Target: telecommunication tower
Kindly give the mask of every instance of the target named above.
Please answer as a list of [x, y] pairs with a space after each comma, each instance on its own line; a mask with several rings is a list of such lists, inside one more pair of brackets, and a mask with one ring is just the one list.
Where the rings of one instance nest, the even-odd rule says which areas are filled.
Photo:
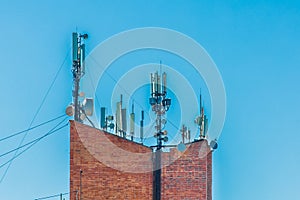
[[81, 78], [85, 75], [85, 47], [84, 40], [88, 38], [88, 34], [79, 34], [75, 31], [72, 35], [72, 64], [73, 84], [73, 88], [72, 92], [73, 102], [66, 109], [66, 113], [70, 116], [74, 116], [74, 120], [79, 122], [83, 122], [86, 119], [90, 122], [93, 127], [95, 127], [91, 120], [87, 117], [93, 115], [94, 106], [94, 102], [92, 98], [84, 98], [82, 102], [79, 101], [80, 96], [82, 99], [85, 95], [84, 92], [79, 92], [80, 82]]
[[73, 86], [73, 93], [74, 113], [74, 120], [82, 122], [80, 118], [80, 106], [78, 98], [79, 96], [79, 87], [80, 79], [84, 76], [85, 72], [85, 66], [84, 62], [85, 54], [85, 45], [82, 41], [82, 38], [87, 40], [88, 36], [87, 34], [80, 35], [82, 34], [77, 35], [79, 34], [75, 32], [72, 34], [73, 48], [72, 56], [73, 58], [73, 63], [72, 67], [73, 81], [74, 85]]
[[[149, 102], [152, 108], [156, 115], [156, 125], [155, 127], [156, 131], [154, 135], [157, 139], [157, 142], [155, 156], [155, 166], [154, 177], [155, 181], [153, 183], [153, 200], [161, 200], [161, 150], [163, 146], [162, 142], [168, 142], [167, 131], [163, 130], [166, 123], [165, 115], [169, 108], [171, 104], [171, 98], [166, 98], [167, 94], [167, 74], [164, 72], [161, 76], [158, 72], [154, 73], [151, 73], [150, 79], [151, 89], [151, 97], [149, 98]], [[162, 76], [162, 81], [161, 79]]]

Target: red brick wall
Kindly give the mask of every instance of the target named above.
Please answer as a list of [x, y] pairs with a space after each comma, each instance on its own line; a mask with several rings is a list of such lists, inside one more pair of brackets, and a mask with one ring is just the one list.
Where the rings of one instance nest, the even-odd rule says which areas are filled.
[[[89, 144], [100, 147], [107, 144], [102, 143], [94, 138], [96, 134], [100, 135], [100, 134], [104, 135], [120, 147], [128, 151], [142, 153], [151, 152], [151, 149], [146, 147], [121, 138], [111, 134], [105, 133], [101, 131], [82, 124], [70, 121], [70, 178], [70, 200], [76, 200], [76, 190], [79, 191], [80, 185], [80, 170], [82, 170], [82, 185], [81, 200], [116, 199], [130, 199], [147, 200], [152, 199], [152, 172], [142, 173], [132, 173], [124, 172], [108, 167], [95, 158], [97, 156], [93, 155], [87, 149], [82, 142], [82, 139], [88, 138], [98, 144]], [[144, 164], [151, 166], [152, 162], [150, 158], [149, 163]], [[111, 152], [103, 152], [109, 155], [111, 155]], [[78, 191], [78, 200], [80, 195]], [[84, 135], [86, 138], [82, 138]], [[78, 134], [79, 131], [81, 135]]]
[[211, 200], [212, 166], [212, 155], [210, 150], [207, 144], [206, 140], [201, 140], [193, 143], [187, 146], [187, 150], [183, 153], [179, 152], [176, 148], [171, 149], [170, 153], [164, 153], [163, 158], [163, 163], [170, 162], [172, 163], [162, 168], [162, 200], [170, 200], [168, 199], [177, 200]]
[[[151, 157], [151, 149], [146, 147], [119, 137], [70, 120], [70, 189], [70, 200], [76, 200], [76, 193], [80, 187], [80, 170], [82, 170], [82, 185], [81, 200], [115, 199], [148, 200], [152, 200], [153, 175], [151, 170], [153, 165]], [[162, 167], [162, 174], [161, 195], [163, 200], [195, 200], [211, 200], [212, 166], [212, 155], [206, 141], [202, 140], [191, 144], [187, 146], [187, 150], [183, 153], [179, 152], [176, 148], [172, 148], [170, 152], [164, 152], [162, 156], [162, 162], [169, 165]], [[129, 152], [140, 153], [149, 155], [146, 159], [142, 161], [142, 165], [138, 162], [130, 168], [136, 169], [136, 172], [142, 171], [143, 173], [131, 173], [109, 167], [102, 163], [98, 156], [113, 156], [118, 158], [119, 154], [109, 151], [102, 147], [107, 145], [107, 141], [97, 138], [103, 136], [107, 138], [118, 147]], [[120, 156], [120, 162], [117, 163], [118, 167], [123, 164]], [[80, 194], [78, 193], [78, 200]]]

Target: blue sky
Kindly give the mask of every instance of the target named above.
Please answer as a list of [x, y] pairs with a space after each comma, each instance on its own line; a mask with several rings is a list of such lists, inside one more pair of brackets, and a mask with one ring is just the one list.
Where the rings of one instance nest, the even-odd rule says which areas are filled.
[[[300, 198], [300, 159], [299, 136], [300, 68], [300, 3], [296, 1], [184, 1], [177, 0], [171, 1], [82, 1], [53, 1], [3, 1], [0, 8], [1, 46], [0, 54], [2, 76], [0, 80], [1, 102], [1, 129], [0, 138], [28, 128], [60, 66], [67, 57], [55, 82], [37, 116], [33, 126], [63, 114], [66, 106], [71, 102], [72, 77], [71, 72], [71, 33], [76, 30], [90, 34], [88, 42], [88, 53], [101, 42], [113, 35], [129, 29], [151, 26], [169, 28], [183, 33], [193, 38], [205, 48], [217, 65], [224, 81], [227, 97], [227, 114], [224, 128], [219, 141], [219, 149], [214, 153], [213, 174], [213, 196], [215, 200], [249, 200], [258, 199], [271, 200], [294, 199]], [[14, 161], [0, 185], [0, 199], [31, 199], [67, 192], [69, 188], [69, 131], [66, 127], [60, 131], [42, 140]], [[57, 121], [29, 132], [24, 142], [28, 142], [43, 135], [60, 121]], [[22, 134], [11, 139], [0, 142], [1, 154], [17, 147], [22, 138]], [[0, 157], [1, 164], [7, 161], [12, 155]], [[6, 167], [1, 167], [0, 176], [5, 172]]]

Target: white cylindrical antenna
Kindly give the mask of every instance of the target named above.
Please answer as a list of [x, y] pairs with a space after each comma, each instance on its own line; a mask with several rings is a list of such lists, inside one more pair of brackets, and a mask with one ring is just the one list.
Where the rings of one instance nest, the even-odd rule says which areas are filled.
[[134, 127], [135, 115], [136, 114], [132, 113], [130, 115], [130, 133], [133, 137], [134, 133]]
[[77, 55], [78, 53], [78, 59], [80, 67], [81, 67], [81, 63], [82, 65], [81, 60], [82, 62], [81, 55], [81, 44], [80, 46], [81, 41], [79, 38], [79, 44], [77, 49], [78, 51]]
[[151, 87], [151, 96], [154, 97], [155, 95], [155, 78], [154, 74], [151, 73], [150, 77]]
[[158, 74], [157, 71], [154, 75], [155, 85], [155, 92], [157, 95], [158, 91]]
[[[200, 131], [200, 138], [205, 138], [204, 127], [205, 123], [204, 125], [204, 115], [205, 114], [201, 114], [201, 118]], [[202, 113], [203, 113], [203, 107], [202, 109]]]
[[180, 130], [182, 135], [182, 143], [184, 144], [185, 143], [186, 131], [187, 129], [185, 125], [182, 125], [182, 129]]
[[165, 71], [162, 75], [162, 80], [163, 94], [166, 95], [167, 91], [167, 75]]
[[204, 137], [206, 137], [208, 129], [208, 120], [205, 114], [204, 117]]
[[158, 94], [161, 94], [162, 87], [161, 86], [161, 77], [158, 73], [157, 76], [157, 81], [158, 87], [157, 85], [158, 91], [157, 90]]
[[133, 141], [135, 126], [134, 127], [135, 122], [135, 115], [136, 114], [132, 113], [130, 115], [130, 132], [131, 140]]

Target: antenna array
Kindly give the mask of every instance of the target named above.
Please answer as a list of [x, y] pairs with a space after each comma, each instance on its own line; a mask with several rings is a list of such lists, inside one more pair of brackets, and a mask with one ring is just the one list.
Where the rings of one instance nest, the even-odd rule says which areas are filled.
[[79, 100], [80, 96], [82, 99], [84, 96], [84, 92], [79, 92], [80, 82], [81, 78], [85, 75], [85, 45], [83, 41], [88, 38], [88, 34], [79, 34], [75, 31], [72, 35], [72, 60], [73, 88], [72, 94], [73, 98], [73, 103], [69, 105], [66, 109], [66, 114], [70, 116], [74, 116], [74, 120], [77, 121], [82, 122], [86, 119], [90, 122], [93, 127], [95, 127], [93, 123], [88, 117], [93, 115], [94, 106], [94, 102], [92, 98], [84, 98], [82, 102], [82, 104]]
[[182, 143], [184, 144], [185, 143], [185, 139], [186, 139], [190, 142], [191, 137], [191, 133], [190, 129], [189, 129], [184, 125], [183, 124], [181, 131], [180, 129], [182, 136]]
[[[85, 75], [85, 47], [84, 40], [88, 38], [88, 34], [79, 34], [75, 31], [72, 35], [73, 46], [72, 51], [72, 56], [73, 92], [72, 90], [73, 102], [66, 109], [67, 115], [74, 116], [75, 121], [83, 122], [86, 119], [95, 127], [92, 121], [87, 117], [93, 115], [94, 105], [94, 100], [91, 98], [84, 98], [84, 92], [79, 92], [80, 82], [81, 78]], [[156, 147], [156, 151], [160, 151], [163, 146], [163, 142], [168, 142], [167, 132], [164, 128], [167, 121], [165, 115], [169, 109], [171, 104], [171, 99], [167, 97], [167, 76], [166, 72], [161, 73], [161, 61], [160, 64], [160, 72], [151, 73], [150, 78], [150, 84], [151, 88], [149, 102], [156, 116], [156, 121], [154, 137], [157, 138], [157, 145], [151, 147]], [[120, 100], [116, 105], [116, 109], [115, 118], [111, 115], [106, 116], [106, 108], [101, 106], [101, 114], [100, 127], [105, 130], [114, 130], [117, 135], [126, 138], [127, 126], [127, 112], [126, 108], [123, 108], [122, 94]], [[195, 123], [199, 126], [200, 132], [200, 139], [206, 139], [208, 127], [208, 118], [204, 112], [204, 108], [202, 105], [202, 96], [200, 93], [200, 115], [195, 119]], [[129, 122], [129, 135], [131, 140], [133, 141], [135, 134], [135, 122], [134, 103], [132, 105]], [[182, 137], [182, 144], [184, 144], [186, 139], [190, 142], [191, 138], [191, 131], [184, 124], [181, 129]], [[144, 137], [144, 111], [141, 112], [140, 129], [140, 136], [141, 142], [143, 145]], [[213, 142], [216, 142], [211, 145], [214, 150], [217, 146], [216, 140]], [[82, 98], [82, 103], [80, 102], [80, 98]]]
[[199, 126], [200, 132], [200, 139], [205, 139], [207, 134], [208, 125], [208, 121], [207, 117], [204, 112], [204, 106], [202, 106], [202, 96], [200, 93], [200, 116], [199, 116], [195, 119], [195, 123]]
[[158, 72], [154, 72], [156, 73], [151, 73], [150, 77], [151, 91], [151, 96], [149, 99], [150, 104], [152, 107], [152, 111], [154, 111], [156, 115], [156, 132], [154, 135], [157, 139], [157, 150], [160, 150], [162, 147], [162, 141], [166, 142], [168, 141], [168, 137], [166, 136], [167, 132], [162, 130], [166, 122], [167, 122], [165, 118], [165, 113], [168, 111], [171, 104], [171, 100], [170, 98], [166, 98], [167, 92], [167, 74], [164, 72], [162, 75], [162, 82], [161, 79], [161, 75], [158, 74]]
[[117, 102], [116, 117], [116, 130], [115, 128], [116, 134], [118, 134], [120, 136], [126, 137], [127, 125], [126, 112], [126, 108], [123, 108], [122, 106], [123, 102], [122, 98], [123, 99], [122, 95], [120, 96], [120, 100], [121, 101]]

